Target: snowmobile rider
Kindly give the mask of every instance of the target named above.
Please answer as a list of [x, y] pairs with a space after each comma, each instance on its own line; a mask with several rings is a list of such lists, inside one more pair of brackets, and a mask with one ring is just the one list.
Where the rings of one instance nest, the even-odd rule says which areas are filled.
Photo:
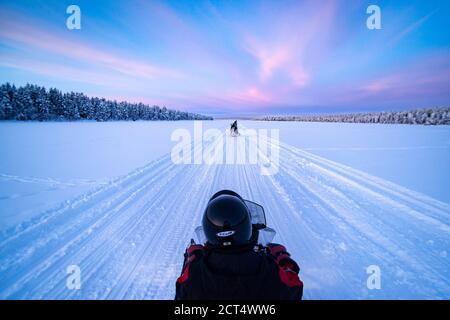
[[298, 275], [299, 271], [299, 266], [291, 257], [283, 245], [271, 243], [261, 250], [256, 250], [257, 239], [253, 239], [254, 232], [252, 226], [250, 212], [244, 200], [235, 192], [228, 190], [223, 190], [215, 194], [209, 201], [203, 216], [202, 224], [207, 240], [206, 245], [192, 244], [186, 249], [182, 275], [177, 279], [175, 300], [221, 299], [226, 300], [234, 299], [239, 300], [272, 299], [277, 300], [298, 300], [302, 298], [303, 290], [303, 284]]
[[230, 133], [238, 133], [237, 120], [235, 120], [231, 125], [230, 131], [232, 132]]

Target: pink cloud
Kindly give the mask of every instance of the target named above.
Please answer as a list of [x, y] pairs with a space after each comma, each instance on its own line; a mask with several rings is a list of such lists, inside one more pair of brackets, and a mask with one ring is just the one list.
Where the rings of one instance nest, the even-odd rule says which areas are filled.
[[0, 38], [4, 41], [27, 46], [34, 50], [43, 50], [50, 53], [62, 55], [72, 59], [102, 66], [129, 76], [153, 79], [159, 77], [164, 77], [179, 78], [183, 76], [180, 72], [171, 69], [153, 65], [143, 61], [138, 61], [131, 57], [125, 57], [112, 54], [89, 46], [76, 41], [68, 40], [62, 35], [51, 34], [48, 30], [40, 29], [28, 21], [26, 22], [20, 21], [20, 18], [16, 19], [7, 18], [3, 22], [0, 31]]
[[247, 35], [245, 49], [249, 53], [256, 59], [259, 65], [258, 76], [259, 74], [259, 80], [263, 83], [269, 82], [276, 72], [281, 72], [287, 75], [291, 81], [291, 85], [298, 86], [304, 86], [309, 78], [309, 76], [302, 66], [302, 61], [297, 57], [301, 54], [295, 47], [288, 43], [276, 43], [268, 41], [270, 39], [265, 39], [261, 42], [251, 35]]
[[19, 69], [54, 78], [61, 79], [69, 79], [76, 82], [104, 86], [111, 88], [118, 89], [123, 88], [122, 81], [123, 79], [119, 76], [114, 76], [109, 74], [105, 74], [93, 71], [85, 70], [64, 65], [57, 63], [47, 63], [42, 61], [37, 64], [34, 60], [25, 59], [11, 56], [2, 55], [0, 57], [0, 66]]
[[[434, 100], [438, 100], [443, 97], [450, 97], [450, 64], [445, 54], [438, 54], [424, 57], [420, 60], [415, 62], [390, 71], [373, 78], [364, 80], [359, 79], [327, 90], [324, 89], [322, 97], [326, 103], [348, 104], [352, 104], [360, 102], [366, 104], [374, 103], [375, 100], [379, 103], [388, 103], [399, 101], [405, 103], [416, 103], [429, 101], [431, 96]], [[430, 70], [435, 70], [431, 73], [430, 74]]]
[[[414, 95], [421, 92], [437, 90], [447, 87], [446, 91], [450, 93], [450, 88], [448, 84], [450, 81], [450, 63], [443, 61], [444, 56], [434, 55], [433, 56], [425, 57], [420, 61], [402, 68], [398, 70], [394, 70], [375, 79], [368, 82], [361, 87], [361, 91], [370, 94], [383, 94], [388, 93], [395, 96], [408, 95]], [[429, 70], [434, 70], [431, 74]]]
[[[283, 85], [292, 87], [293, 90], [306, 86], [312, 78], [310, 70], [313, 65], [320, 63], [320, 59], [327, 37], [333, 30], [333, 23], [336, 10], [336, 3], [332, 1], [321, 3], [319, 10], [314, 6], [307, 8], [300, 6], [285, 14], [281, 20], [277, 21], [273, 21], [269, 32], [265, 33], [259, 37], [249, 32], [244, 32], [243, 47], [249, 54], [255, 58], [259, 66], [258, 74], [260, 82], [267, 83], [274, 77], [277, 72], [284, 74], [290, 82]], [[312, 16], [305, 22], [299, 21], [297, 17], [304, 15], [304, 10], [311, 10]]]
[[229, 101], [233, 103], [240, 104], [264, 104], [271, 103], [272, 99], [269, 93], [261, 91], [261, 90], [255, 87], [251, 87], [242, 91], [232, 92], [225, 96], [224, 98]]

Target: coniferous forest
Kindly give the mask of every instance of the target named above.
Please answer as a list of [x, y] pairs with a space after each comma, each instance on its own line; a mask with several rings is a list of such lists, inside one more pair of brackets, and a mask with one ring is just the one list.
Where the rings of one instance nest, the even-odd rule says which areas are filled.
[[395, 124], [410, 124], [433, 125], [450, 125], [450, 107], [441, 107], [439, 108], [429, 108], [417, 109], [406, 111], [371, 112], [367, 113], [332, 114], [314, 115], [282, 116], [267, 116], [260, 119], [260, 120], [271, 121], [290, 121], [313, 122], [335, 122], [358, 123], [372, 123]]
[[25, 121], [29, 120], [40, 121], [63, 121], [92, 120], [101, 121], [134, 120], [213, 120], [210, 117], [188, 112], [167, 109], [166, 107], [152, 106], [141, 103], [118, 102], [95, 97], [89, 97], [81, 93], [70, 92], [68, 93], [63, 93], [59, 90], [54, 88], [47, 89], [40, 86], [29, 84], [19, 87], [7, 83], [0, 86], [0, 120], [18, 120]]

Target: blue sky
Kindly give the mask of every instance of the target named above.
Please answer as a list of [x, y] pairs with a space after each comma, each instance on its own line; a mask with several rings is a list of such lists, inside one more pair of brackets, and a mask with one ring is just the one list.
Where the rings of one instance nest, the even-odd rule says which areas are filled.
[[[5, 1], [1, 0], [0, 8], [0, 81], [20, 85], [28, 82], [69, 91], [78, 91], [93, 96], [163, 105], [168, 107], [216, 115], [241, 115], [381, 110], [450, 105], [450, 1], [161, 1]], [[371, 3], [381, 7], [382, 30], [369, 30], [366, 26], [366, 9]], [[81, 8], [81, 30], [67, 30], [66, 25], [66, 8], [73, 3]]]

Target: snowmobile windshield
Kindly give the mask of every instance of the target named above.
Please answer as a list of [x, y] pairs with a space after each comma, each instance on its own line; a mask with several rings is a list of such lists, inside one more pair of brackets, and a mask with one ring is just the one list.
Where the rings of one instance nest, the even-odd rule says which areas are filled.
[[248, 208], [250, 212], [251, 216], [251, 221], [254, 228], [258, 229], [262, 229], [266, 227], [266, 221], [264, 208], [260, 205], [254, 202], [248, 200], [244, 200], [244, 201]]
[[199, 244], [205, 244], [207, 241], [206, 236], [205, 234], [202, 226], [199, 226], [195, 228], [195, 238], [196, 236], [195, 242]]

